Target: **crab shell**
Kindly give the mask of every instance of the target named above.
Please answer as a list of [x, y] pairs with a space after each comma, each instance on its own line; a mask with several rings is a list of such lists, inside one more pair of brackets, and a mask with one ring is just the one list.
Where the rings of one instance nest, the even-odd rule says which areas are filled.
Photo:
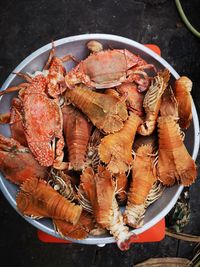
[[68, 87], [71, 88], [76, 84], [83, 83], [88, 86], [97, 88], [101, 89], [102, 88], [109, 88], [114, 87], [121, 84], [126, 78], [127, 70], [136, 65], [145, 62], [140, 57], [135, 55], [129, 51], [125, 49], [115, 49], [111, 50], [105, 50], [90, 54], [85, 60], [83, 60], [65, 76], [65, 81]]
[[31, 177], [37, 177], [43, 179], [47, 178], [47, 168], [40, 165], [34, 157], [28, 148], [25, 147], [15, 140], [11, 138], [7, 138], [1, 135], [0, 136], [0, 170], [7, 179], [16, 184], [20, 184]]
[[64, 141], [62, 133], [62, 113], [60, 108], [56, 102], [48, 97], [44, 92], [47, 84], [47, 79], [42, 75], [37, 75], [32, 81], [29, 86], [26, 90], [20, 91], [20, 98], [22, 102], [23, 112], [22, 111], [23, 121], [23, 125], [26, 138], [29, 147], [32, 152], [41, 165], [46, 166], [52, 166], [59, 167], [62, 161], [63, 157], [63, 153]]
[[27, 147], [28, 146], [26, 138], [24, 131], [23, 123], [22, 118], [22, 113], [21, 115], [22, 108], [20, 99], [16, 98], [13, 98], [12, 101], [11, 113], [10, 118], [10, 126], [11, 134], [12, 138], [20, 142], [22, 145]]
[[21, 113], [22, 108], [20, 99], [16, 98], [13, 98], [11, 102], [11, 105], [10, 112], [8, 112], [4, 114], [0, 114], [0, 124], [8, 124], [10, 125], [11, 137], [16, 140], [22, 145], [27, 147], [27, 144], [26, 137], [25, 137], [23, 125]]

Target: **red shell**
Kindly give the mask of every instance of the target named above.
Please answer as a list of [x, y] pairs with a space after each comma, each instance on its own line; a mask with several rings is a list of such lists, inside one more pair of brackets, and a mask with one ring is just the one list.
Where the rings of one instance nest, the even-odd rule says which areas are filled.
[[6, 178], [10, 180], [12, 182], [16, 184], [20, 184], [30, 177], [46, 178], [47, 176], [47, 168], [40, 165], [34, 157], [28, 148], [24, 147], [18, 143], [18, 142], [11, 138], [7, 138], [0, 135], [0, 169]]
[[68, 154], [69, 160], [74, 170], [80, 170], [84, 167], [87, 148], [88, 143], [90, 136], [92, 125], [81, 112], [72, 106], [67, 105], [69, 106], [65, 106], [62, 108], [63, 118], [63, 126], [65, 137], [66, 142], [68, 150]]

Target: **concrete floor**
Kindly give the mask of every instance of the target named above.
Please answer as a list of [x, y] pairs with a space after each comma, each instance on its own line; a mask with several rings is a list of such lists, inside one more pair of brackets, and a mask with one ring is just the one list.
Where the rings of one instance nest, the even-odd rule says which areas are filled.
[[[181, 75], [186, 75], [194, 82], [192, 95], [199, 115], [200, 113], [200, 96], [199, 92], [200, 84], [200, 42], [183, 24], [177, 12], [174, 2], [170, 0], [152, 1], [145, 0], [141, 1], [131, 0], [123, 1], [117, 0], [113, 1], [81, 0], [74, 1], [66, 0], [55, 1], [51, 0], [9, 1], [1, 0], [0, 5], [0, 82], [1, 85], [13, 69], [29, 54], [40, 47], [54, 40], [69, 36], [85, 33], [107, 33], [119, 35], [135, 40], [143, 44], [148, 43], [154, 43], [160, 46], [163, 58], [169, 62], [177, 71]], [[138, 244], [133, 245], [129, 251], [121, 252], [114, 243], [101, 248], [95, 246], [72, 244], [46, 244], [38, 240], [35, 228], [24, 220], [10, 205], [1, 192], [0, 199], [1, 212], [0, 217], [1, 232], [0, 242], [1, 260], [12, 266], [54, 266], [59, 267], [64, 266], [77, 267], [81, 266], [92, 267], [112, 266], [127, 267], [151, 257], [173, 257], [177, 256], [191, 258], [193, 249], [195, 244], [181, 241], [166, 237], [161, 242]], [[199, 209], [200, 201], [200, 180], [198, 179], [190, 188], [191, 219], [184, 232], [200, 235], [200, 213]], [[190, 1], [182, 0], [183, 6], [191, 22], [200, 30], [199, 14], [200, 10], [200, 2], [196, 0]], [[200, 162], [200, 157], [198, 156], [197, 166]]]

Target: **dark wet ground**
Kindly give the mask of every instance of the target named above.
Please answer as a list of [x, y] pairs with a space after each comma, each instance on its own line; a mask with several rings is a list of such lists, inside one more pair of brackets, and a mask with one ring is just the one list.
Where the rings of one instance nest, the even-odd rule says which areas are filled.
[[[160, 46], [163, 58], [167, 60], [177, 71], [181, 75], [189, 76], [194, 83], [192, 95], [199, 115], [200, 113], [200, 96], [199, 92], [200, 84], [200, 42], [183, 24], [177, 12], [174, 1], [170, 0], [153, 1], [138, 1], [134, 0], [122, 1], [118, 0], [96, 1], [91, 0], [85, 1], [78, 0], [74, 1], [67, 0], [57, 1], [50, 0], [30, 1], [9, 1], [1, 0], [0, 5], [0, 84], [2, 84], [12, 70], [30, 53], [53, 40], [69, 36], [86, 33], [109, 33], [124, 36], [142, 43], [153, 43]], [[195, 243], [183, 242], [166, 236], [161, 242], [138, 244], [132, 245], [129, 251], [121, 252], [114, 243], [101, 248], [96, 246], [73, 244], [46, 244], [38, 240], [35, 228], [24, 220], [9, 204], [1, 193], [0, 202], [1, 207], [0, 220], [1, 229], [0, 242], [1, 261], [11, 266], [57, 266], [68, 266], [72, 267], [85, 266], [119, 266], [127, 267], [151, 257], [173, 257], [177, 256], [191, 258]], [[199, 235], [200, 231], [200, 180], [198, 179], [190, 188], [191, 219], [184, 231], [188, 233]], [[182, 0], [185, 11], [193, 25], [200, 30], [199, 14], [200, 10], [200, 4], [198, 0], [188, 1]], [[198, 156], [196, 165], [199, 165], [200, 160]]]

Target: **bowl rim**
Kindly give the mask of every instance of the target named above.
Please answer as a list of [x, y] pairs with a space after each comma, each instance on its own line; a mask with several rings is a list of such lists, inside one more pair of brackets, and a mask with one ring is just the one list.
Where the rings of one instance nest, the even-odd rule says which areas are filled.
[[[138, 42], [122, 36], [110, 34], [98, 33], [90, 33], [88, 34], [84, 34], [72, 36], [67, 37], [59, 39], [54, 42], [55, 47], [63, 44], [77, 41], [102, 40], [122, 42], [122, 43], [138, 48], [152, 57], [169, 70], [176, 80], [180, 77], [173, 67], [163, 58], [157, 54], [149, 48]], [[16, 207], [16, 202], [13, 200], [11, 195], [4, 183], [1, 174], [0, 177], [0, 186], [1, 190], [8, 201], [15, 210], [26, 220], [31, 224], [37, 228], [45, 232], [58, 238], [62, 237], [53, 229], [51, 229], [39, 221], [30, 218], [19, 213]], [[176, 193], [166, 207], [152, 219], [150, 221], [140, 228], [131, 231], [137, 235], [147, 230], [153, 226], [166, 216], [175, 204], [184, 187], [185, 186], [180, 185]], [[44, 52], [49, 51], [52, 47], [52, 43], [48, 43], [40, 48], [33, 52], [28, 56], [19, 64], [7, 78], [3, 84], [1, 90], [5, 90], [8, 86], [13, 80], [17, 76], [13, 72], [19, 72], [30, 62], [35, 58]], [[198, 117], [195, 105], [192, 99], [192, 111], [194, 126], [194, 144], [192, 156], [193, 159], [196, 160], [198, 154], [200, 142], [199, 134], [200, 130]], [[109, 237], [89, 237], [83, 240], [76, 240], [69, 238], [64, 238], [76, 243], [87, 244], [92, 244], [101, 245], [109, 243], [113, 243], [117, 241], [111, 236]], [[0, 99], [1, 102], [1, 96]]]

